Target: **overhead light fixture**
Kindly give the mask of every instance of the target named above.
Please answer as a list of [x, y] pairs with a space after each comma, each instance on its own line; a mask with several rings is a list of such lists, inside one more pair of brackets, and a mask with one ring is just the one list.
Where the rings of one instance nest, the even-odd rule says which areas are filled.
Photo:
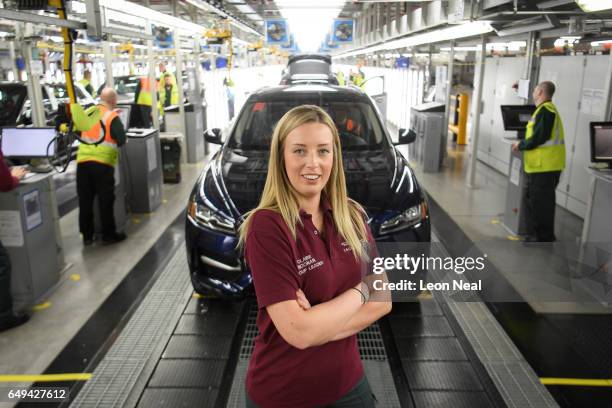
[[[457, 46], [453, 48], [455, 52], [460, 51], [476, 51], [480, 49], [480, 47], [476, 46]], [[450, 52], [451, 51], [451, 47], [442, 47], [441, 46], [440, 51], [446, 51]]]
[[238, 4], [234, 6], [241, 12], [245, 14], [249, 14], [256, 13], [255, 11], [250, 5], [246, 4]]
[[162, 13], [147, 7], [142, 6], [138, 4], [126, 1], [108, 0], [100, 0], [99, 4], [105, 8], [105, 15], [107, 9], [115, 11], [113, 15], [118, 17], [117, 12], [123, 14], [122, 19], [133, 19], [137, 18], [143, 21], [148, 20], [155, 24], [162, 24], [179, 30], [191, 34], [204, 32], [205, 28], [203, 26], [175, 17]]
[[526, 24], [518, 26], [505, 29], [504, 28], [496, 29], [495, 30], [498, 36], [502, 37], [507, 36], [538, 31], [554, 28], [554, 25], [548, 20], [544, 20], [534, 23]]
[[437, 30], [386, 42], [381, 44], [360, 50], [343, 53], [338, 55], [338, 57], [346, 57], [384, 50], [390, 50], [440, 42], [486, 34], [494, 30], [488, 21], [475, 21], [456, 25]]
[[[500, 42], [486, 43], [486, 50], [503, 50], [514, 51], [518, 51], [522, 48], [526, 48], [526, 41], [509, 41], [511, 42], [498, 43]], [[480, 49], [480, 47], [477, 48]]]
[[585, 12], [593, 12], [605, 10], [612, 9], [612, 2], [609, 0], [576, 0], [576, 2], [581, 9]]

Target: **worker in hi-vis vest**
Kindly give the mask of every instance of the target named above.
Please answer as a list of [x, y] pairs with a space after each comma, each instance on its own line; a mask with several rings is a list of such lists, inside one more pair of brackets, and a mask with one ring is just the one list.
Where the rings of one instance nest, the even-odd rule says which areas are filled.
[[178, 105], [179, 101], [179, 95], [177, 86], [175, 82], [173, 82], [173, 75], [169, 73], [165, 73], [162, 77], [159, 82], [164, 84], [158, 84], [159, 92], [159, 99], [163, 106], [166, 107], [174, 105]]
[[[157, 92], [157, 81], [151, 83], [151, 82], [148, 76], [142, 76], [137, 86], [135, 92], [135, 102], [140, 108], [136, 114], [132, 113], [132, 115], [137, 116], [140, 114], [140, 118], [138, 118], [136, 127], [148, 128], [152, 127], [152, 117], [153, 111], [151, 108], [153, 99], [152, 92]], [[158, 106], [159, 114], [163, 116], [163, 107], [161, 101], [158, 96]]]
[[86, 69], [83, 73], [83, 77], [82, 79], [78, 81], [91, 96], [94, 97], [96, 96], [95, 93], [94, 89], [91, 84], [91, 71], [87, 70]]
[[99, 206], [102, 229], [102, 244], [110, 244], [122, 241], [126, 238], [125, 233], [116, 231], [114, 215], [115, 187], [115, 168], [118, 158], [118, 147], [124, 144], [126, 140], [126, 133], [121, 121], [114, 109], [117, 104], [117, 92], [111, 88], [104, 88], [101, 93], [99, 105], [89, 109], [97, 109], [100, 117], [89, 130], [81, 131], [81, 139], [93, 144], [81, 143], [78, 148], [77, 159], [77, 174], [76, 178], [79, 203], [79, 226], [84, 245], [88, 246], [93, 243], [94, 233], [94, 200], [97, 196]]
[[527, 235], [524, 240], [528, 242], [552, 242], [556, 240], [554, 229], [556, 198], [555, 191], [559, 181], [561, 172], [565, 167], [565, 160], [566, 154], [564, 140], [564, 130], [560, 115], [556, 107], [551, 101], [555, 91], [555, 85], [548, 80], [537, 85], [533, 92], [533, 99], [537, 107], [526, 127], [525, 139], [512, 145], [512, 150], [517, 151], [523, 151], [523, 160], [527, 183]]
[[158, 67], [160, 72], [160, 77], [158, 83], [159, 100], [162, 106], [165, 107], [179, 104], [179, 95], [177, 83], [175, 75], [168, 71], [164, 62], [161, 62]]

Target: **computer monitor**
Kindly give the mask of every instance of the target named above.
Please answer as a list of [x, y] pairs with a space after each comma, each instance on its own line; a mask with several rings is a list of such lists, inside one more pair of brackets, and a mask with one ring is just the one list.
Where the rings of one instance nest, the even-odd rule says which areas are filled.
[[1, 149], [5, 157], [20, 158], [37, 158], [50, 157], [55, 155], [56, 135], [55, 129], [51, 127], [47, 128], [26, 128], [6, 127], [2, 129]]
[[609, 168], [612, 168], [612, 122], [590, 122], [590, 137], [591, 157], [591, 161], [595, 163], [599, 162], [603, 163], [607, 163]]
[[534, 105], [500, 105], [504, 127], [505, 131], [525, 131], [527, 124], [536, 108]]
[[116, 109], [114, 110], [117, 112], [120, 119], [123, 125], [126, 130], [130, 127], [131, 109], [131, 105], [117, 105]]

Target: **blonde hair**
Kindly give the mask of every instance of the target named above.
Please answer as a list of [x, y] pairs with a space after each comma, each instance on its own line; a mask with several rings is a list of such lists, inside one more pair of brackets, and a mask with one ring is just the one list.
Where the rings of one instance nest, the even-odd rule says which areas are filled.
[[245, 214], [245, 220], [239, 228], [239, 246], [244, 245], [252, 218], [257, 211], [264, 209], [272, 210], [280, 213], [291, 232], [294, 239], [296, 238], [296, 224], [303, 225], [299, 215], [299, 205], [296, 197], [297, 193], [291, 184], [285, 170], [284, 153], [284, 143], [289, 133], [300, 126], [309, 123], [320, 123], [326, 125], [331, 131], [333, 138], [333, 164], [329, 180], [323, 190], [329, 201], [332, 210], [335, 226], [338, 232], [351, 248], [355, 256], [367, 261], [368, 256], [361, 242], [368, 239], [364, 220], [365, 210], [356, 202], [348, 198], [342, 158], [340, 141], [337, 129], [331, 117], [320, 107], [313, 105], [303, 105], [294, 108], [287, 112], [279, 121], [274, 130], [271, 142], [268, 171], [261, 199], [257, 207]]

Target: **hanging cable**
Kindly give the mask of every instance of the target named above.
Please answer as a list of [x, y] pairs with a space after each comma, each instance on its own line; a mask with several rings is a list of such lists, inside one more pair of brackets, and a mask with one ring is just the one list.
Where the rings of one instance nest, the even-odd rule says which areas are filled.
[[[69, 98], [71, 104], [78, 103], [75, 95], [72, 71], [73, 45], [74, 40], [73, 39], [75, 32], [66, 27], [62, 27], [61, 30], [64, 46], [64, 50], [63, 69], [65, 76], [66, 87]], [[49, 0], [49, 5], [56, 7], [59, 19], [67, 20], [67, 15], [65, 5], [65, 0]]]
[[[100, 132], [100, 138], [94, 142], [82, 139], [79, 132], [89, 130], [98, 123], [101, 123], [102, 114], [96, 106], [91, 107], [86, 110], [78, 103], [76, 96], [74, 84], [72, 67], [73, 63], [73, 45], [77, 34], [75, 30], [70, 29], [62, 26], [61, 30], [64, 46], [63, 71], [65, 75], [65, 81], [69, 102], [65, 107], [65, 112], [69, 123], [58, 124], [58, 130], [62, 137], [57, 138], [57, 144], [64, 148], [57, 150], [55, 157], [50, 160], [57, 172], [64, 172], [72, 158], [72, 146], [75, 140], [83, 144], [99, 144], [103, 142], [105, 136], [104, 132]], [[66, 0], [49, 0], [48, 5], [56, 8], [59, 19], [67, 20], [66, 4]], [[60, 164], [58, 168], [55, 163]]]

